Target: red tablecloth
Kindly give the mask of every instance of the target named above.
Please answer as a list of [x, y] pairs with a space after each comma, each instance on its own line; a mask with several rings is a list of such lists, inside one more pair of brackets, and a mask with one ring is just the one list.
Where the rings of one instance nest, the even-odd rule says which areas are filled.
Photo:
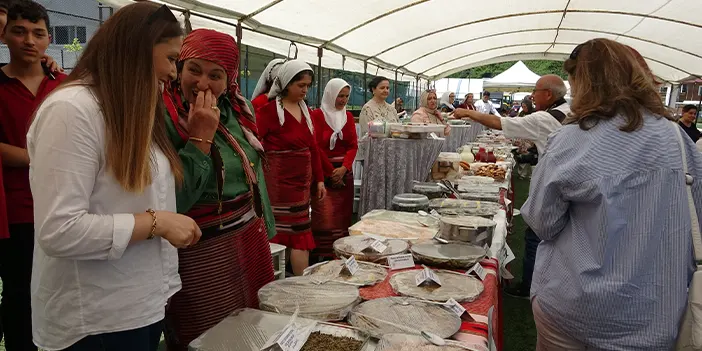
[[[501, 327], [499, 323], [500, 295], [499, 280], [497, 276], [498, 272], [497, 270], [498, 264], [496, 259], [484, 259], [481, 264], [487, 273], [485, 280], [483, 281], [484, 289], [480, 296], [475, 301], [461, 304], [471, 316], [463, 315], [463, 322], [460, 331], [452, 337], [454, 340], [464, 341], [469, 344], [475, 344], [480, 343], [488, 347], [488, 312], [490, 308], [494, 306], [493, 317], [493, 337], [498, 350], [502, 349]], [[365, 300], [396, 296], [389, 282], [391, 277], [396, 273], [404, 271], [405, 270], [398, 270], [396, 271], [390, 271], [387, 278], [381, 283], [370, 287], [364, 287], [360, 289], [361, 297]], [[420, 265], [412, 269], [421, 269]]]

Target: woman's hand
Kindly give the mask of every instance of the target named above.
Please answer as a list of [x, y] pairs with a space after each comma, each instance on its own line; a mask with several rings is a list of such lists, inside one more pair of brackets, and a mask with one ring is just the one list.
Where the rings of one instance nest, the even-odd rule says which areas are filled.
[[172, 212], [164, 211], [156, 211], [157, 225], [154, 235], [164, 238], [176, 248], [186, 248], [196, 244], [199, 240], [202, 234], [199, 227], [192, 218]]
[[326, 197], [327, 191], [323, 182], [318, 182], [317, 185], [317, 192], [318, 200], [322, 200]]
[[[201, 138], [204, 140], [213, 140], [215, 134], [220, 120], [220, 111], [217, 105], [217, 99], [211, 91], [207, 90], [206, 92], [200, 91], [197, 96], [195, 104], [190, 106], [188, 121], [189, 136]], [[211, 147], [206, 141], [195, 145], [207, 154]]]
[[348, 171], [346, 167], [342, 166], [341, 167], [334, 169], [331, 176], [333, 183], [340, 183], [345, 175]]

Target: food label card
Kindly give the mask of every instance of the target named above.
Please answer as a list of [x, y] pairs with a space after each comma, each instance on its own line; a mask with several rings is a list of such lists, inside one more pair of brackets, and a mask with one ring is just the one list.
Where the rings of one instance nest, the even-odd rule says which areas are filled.
[[434, 284], [440, 286], [442, 285], [440, 278], [436, 275], [434, 271], [430, 269], [425, 267], [424, 269], [418, 272], [415, 278], [417, 286], [428, 284]]
[[465, 273], [468, 274], [475, 273], [479, 278], [482, 282], [483, 279], [484, 281], [487, 274], [485, 270], [479, 262], [478, 262], [469, 270]]
[[445, 304], [446, 307], [460, 317], [461, 316], [466, 312], [466, 309], [461, 305], [454, 299], [450, 298]]
[[415, 262], [414, 262], [412, 254], [398, 254], [400, 255], [395, 255], [387, 257], [388, 264], [391, 270], [397, 270], [402, 269], [411, 268], [415, 267]]

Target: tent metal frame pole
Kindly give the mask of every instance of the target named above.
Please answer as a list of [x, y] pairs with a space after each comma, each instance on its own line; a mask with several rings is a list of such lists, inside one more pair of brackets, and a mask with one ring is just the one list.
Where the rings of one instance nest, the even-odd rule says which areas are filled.
[[415, 110], [419, 108], [419, 104], [418, 106], [419, 100], [419, 92], [420, 88], [419, 83], [419, 77], [417, 74], [416, 78], [415, 91], [416, 89], [415, 100]]
[[318, 64], [317, 71], [318, 69], [317, 86], [317, 98], [316, 105], [318, 108], [321, 107], [322, 89], [321, 91], [322, 81], [322, 66], [323, 48], [319, 46], [317, 54], [318, 58]]
[[394, 97], [393, 104], [395, 104], [397, 100], [398, 94], [397, 89], [398, 71], [396, 68], [395, 73], [394, 85], [393, 89], [394, 93]]
[[363, 81], [364, 99], [364, 103], [368, 101], [367, 98], [367, 92], [368, 92], [366, 87], [367, 83], [367, 71], [368, 65], [367, 61], [364, 61], [364, 68]]
[[[243, 31], [242, 26], [242, 22], [238, 20], [236, 28], [237, 43], [237, 47], [239, 51], [239, 57], [241, 57], [241, 46]], [[241, 74], [239, 74], [238, 77], [238, 82], [239, 88], [241, 85]]]
[[245, 87], [246, 97], [250, 96], [249, 95], [249, 86], [248, 82], [250, 77], [249, 72], [249, 47], [250, 46], [246, 45], [245, 54], [244, 69], [244, 73], [246, 80], [246, 89]]

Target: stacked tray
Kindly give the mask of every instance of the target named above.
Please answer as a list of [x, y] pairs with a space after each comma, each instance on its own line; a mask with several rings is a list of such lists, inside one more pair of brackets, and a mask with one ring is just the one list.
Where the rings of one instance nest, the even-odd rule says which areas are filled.
[[455, 272], [435, 271], [435, 274], [441, 279], [442, 286], [430, 285], [423, 285], [417, 286], [415, 277], [420, 270], [410, 270], [394, 274], [390, 279], [390, 283], [396, 293], [403, 296], [413, 297], [418, 299], [441, 302], [445, 302], [452, 298], [459, 302], [467, 302], [474, 301], [481, 294], [484, 289], [483, 283], [479, 280], [471, 276]]
[[409, 244], [403, 240], [389, 239], [383, 243], [388, 247], [381, 253], [360, 249], [367, 247], [370, 241], [371, 242], [375, 240], [365, 235], [354, 235], [336, 240], [333, 245], [334, 250], [337, 257], [350, 257], [351, 255], [355, 256], [356, 260], [383, 264], [387, 264], [387, 257], [398, 254], [406, 253], [409, 248]]
[[397, 333], [418, 334], [422, 331], [431, 332], [443, 338], [447, 338], [458, 332], [462, 321], [456, 314], [441, 306], [436, 304], [411, 298], [399, 297], [389, 297], [368, 301], [356, 306], [350, 314], [348, 320], [350, 324], [374, 337], [379, 338], [386, 334]]
[[339, 321], [344, 319], [350, 310], [361, 301], [357, 286], [335, 282], [329, 282], [321, 284], [316, 280], [309, 277], [294, 277], [286, 279], [273, 281], [261, 288], [258, 293], [259, 301], [261, 310], [291, 315], [298, 309], [299, 316], [312, 319], [326, 321]]
[[483, 247], [462, 243], [452, 243], [446, 244], [426, 242], [412, 246], [411, 251], [416, 261], [435, 267], [453, 269], [468, 269], [484, 258], [487, 253]]

